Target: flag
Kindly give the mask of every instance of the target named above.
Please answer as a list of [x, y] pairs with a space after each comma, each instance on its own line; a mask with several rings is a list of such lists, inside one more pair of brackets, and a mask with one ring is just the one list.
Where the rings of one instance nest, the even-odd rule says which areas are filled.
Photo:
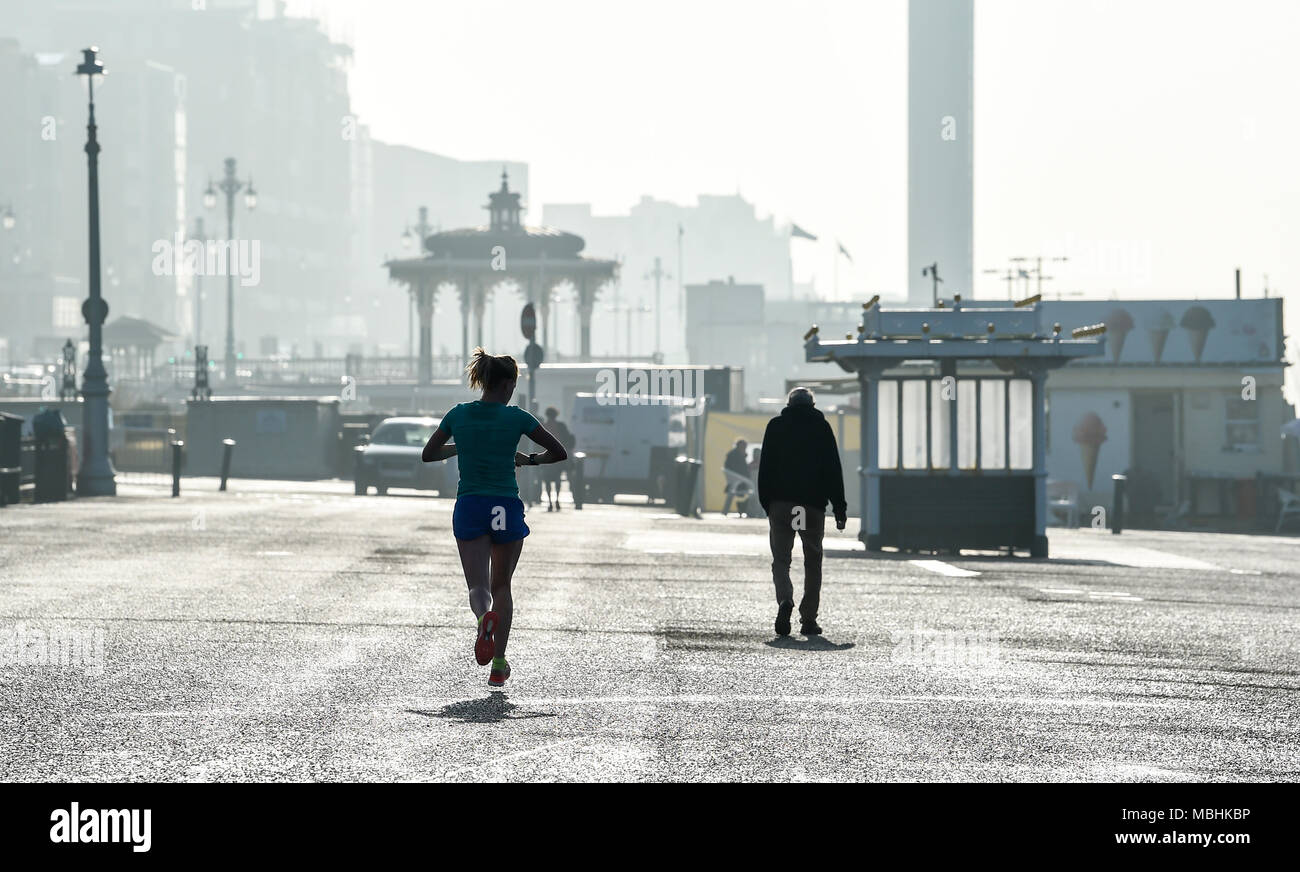
[[797, 225], [798, 224], [791, 223], [790, 228], [790, 234], [791, 238], [801, 238], [815, 241], [818, 237], [810, 233]]
[[680, 222], [678, 225], [678, 232], [679, 240], [684, 234], [684, 227]]
[[853, 262], [853, 258], [845, 248], [837, 239], [838, 253], [843, 255], [847, 259], [851, 262]]

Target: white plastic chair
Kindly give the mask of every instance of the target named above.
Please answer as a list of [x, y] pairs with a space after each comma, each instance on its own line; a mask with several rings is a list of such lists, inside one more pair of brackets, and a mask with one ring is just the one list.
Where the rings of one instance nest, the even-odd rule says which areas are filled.
[[1079, 524], [1078, 502], [1079, 496], [1077, 484], [1072, 481], [1049, 480], [1046, 484], [1046, 491], [1047, 507], [1049, 512], [1058, 517], [1063, 517], [1064, 525], [1070, 528], [1077, 528]]
[[1280, 504], [1280, 509], [1277, 524], [1275, 528], [1275, 532], [1280, 532], [1285, 519], [1289, 515], [1300, 516], [1300, 497], [1290, 490], [1280, 489], [1277, 492]]
[[724, 515], [728, 514], [731, 506], [732, 500], [736, 500], [738, 511], [754, 493], [754, 483], [751, 479], [724, 467], [723, 471], [726, 479], [725, 495], [723, 511]]

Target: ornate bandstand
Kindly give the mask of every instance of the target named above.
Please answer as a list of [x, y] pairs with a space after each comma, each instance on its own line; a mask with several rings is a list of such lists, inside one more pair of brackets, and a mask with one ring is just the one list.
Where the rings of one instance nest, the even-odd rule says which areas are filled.
[[503, 170], [501, 188], [489, 195], [490, 225], [433, 233], [422, 240], [423, 256], [386, 262], [390, 278], [406, 285], [415, 303], [419, 326], [418, 379], [423, 385], [431, 382], [433, 369], [432, 332], [435, 297], [440, 290], [458, 293], [461, 317], [462, 354], [467, 360], [471, 345], [471, 315], [473, 344], [483, 344], [485, 311], [497, 293], [511, 289], [538, 309], [542, 345], [550, 348], [549, 317], [555, 288], [565, 284], [575, 288], [580, 340], [576, 351], [580, 359], [590, 359], [590, 329], [595, 300], [604, 286], [617, 278], [618, 262], [582, 256], [584, 240], [578, 235], [550, 228], [524, 226], [519, 193], [510, 191], [507, 174]]

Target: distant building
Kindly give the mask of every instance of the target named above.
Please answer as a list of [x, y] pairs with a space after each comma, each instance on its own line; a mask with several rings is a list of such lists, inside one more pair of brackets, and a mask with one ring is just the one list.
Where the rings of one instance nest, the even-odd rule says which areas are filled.
[[759, 284], [738, 284], [732, 278], [726, 281], [714, 280], [706, 284], [687, 286], [687, 313], [685, 321], [688, 363], [726, 365], [743, 368], [752, 384], [752, 374], [757, 368], [766, 349], [764, 298], [764, 287]]
[[[772, 217], [759, 218], [753, 204], [738, 195], [699, 195], [697, 205], [687, 207], [645, 196], [624, 215], [593, 215], [590, 204], [546, 204], [543, 208], [543, 224], [568, 228], [584, 237], [590, 255], [622, 260], [621, 279], [606, 305], [598, 308], [594, 316], [593, 353], [600, 355], [648, 355], [654, 352], [655, 258], [659, 256], [662, 271], [669, 276], [660, 280], [663, 352], [669, 360], [689, 354], [682, 326], [687, 317], [682, 290], [687, 284], [712, 281], [720, 276], [733, 276], [738, 284], [762, 286], [766, 299], [790, 298], [792, 286], [788, 228], [777, 225]], [[678, 277], [679, 227], [684, 281]], [[626, 324], [634, 315], [637, 320], [631, 331]]]
[[[78, 49], [97, 43], [109, 75], [98, 97], [104, 295], [114, 315], [146, 316], [179, 335], [173, 351], [191, 344], [193, 298], [189, 276], [155, 275], [153, 245], [191, 227], [196, 216], [204, 215], [208, 238], [225, 237], [224, 202], [205, 212], [201, 196], [208, 179], [219, 176], [224, 158], [236, 157], [240, 178], [253, 177], [261, 196], [255, 213], [236, 204], [235, 237], [260, 243], [259, 284], [236, 289], [236, 337], [239, 349], [254, 355], [259, 335], [273, 333], [283, 351], [312, 342], [338, 354], [365, 329], [366, 302], [350, 292], [358, 245], [353, 233], [355, 120], [346, 91], [350, 49], [331, 41], [315, 20], [258, 16], [253, 0], [197, 4], [167, 0], [131, 0], [99, 5], [70, 0], [0, 0], [0, 16], [18, 40], [18, 52], [37, 60], [23, 75], [50, 82], [0, 101], [27, 100], [12, 117], [33, 135], [23, 137], [13, 168], [29, 183], [13, 199], [16, 214], [21, 208], [50, 231], [27, 239], [33, 268], [24, 285], [44, 288], [48, 298], [85, 299], [85, 102], [72, 71]], [[209, 277], [204, 280], [204, 341], [219, 350], [225, 331], [225, 280]], [[74, 308], [52, 299], [50, 324], [17, 330], [22, 337], [82, 334], [85, 325], [60, 319]], [[38, 138], [47, 115], [56, 120], [57, 138], [44, 142]], [[8, 291], [0, 284], [1, 303], [10, 304]], [[27, 357], [26, 348], [13, 348], [15, 357]]]
[[71, 101], [81, 95], [67, 65], [58, 64], [59, 57], [39, 56], [24, 50], [16, 39], [0, 39], [0, 116], [11, 120], [12, 130], [22, 129], [26, 134], [0, 136], [0, 214], [12, 215], [13, 226], [0, 232], [0, 365], [25, 361], [44, 352], [52, 361], [66, 337], [78, 336], [84, 323], [79, 309], [85, 296], [85, 217], [74, 228], [68, 225], [72, 204], [80, 197], [84, 217], [84, 137], [75, 138]]
[[744, 370], [745, 406], [752, 409], [786, 394], [788, 381], [824, 379], [828, 374], [823, 364], [805, 362], [801, 336], [815, 323], [829, 336], [854, 330], [861, 317], [861, 302], [769, 299], [762, 285], [737, 283], [732, 278], [687, 286], [687, 314], [685, 325], [688, 362], [692, 364], [733, 366]]
[[819, 380], [829, 375], [825, 364], [806, 362], [801, 336], [815, 323], [825, 336], [839, 336], [855, 331], [862, 314], [862, 304], [858, 301], [795, 300], [769, 301], [766, 311], [767, 350], [760, 363], [761, 371], [746, 374], [747, 382], [758, 379], [761, 388], [755, 394], [760, 399], [784, 399], [789, 381]]

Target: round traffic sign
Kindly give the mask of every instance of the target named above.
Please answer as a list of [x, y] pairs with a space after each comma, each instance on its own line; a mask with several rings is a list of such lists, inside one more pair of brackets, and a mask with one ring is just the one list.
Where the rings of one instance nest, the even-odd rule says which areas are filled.
[[524, 337], [531, 342], [534, 338], [537, 324], [537, 320], [534, 305], [530, 302], [525, 305], [521, 314], [521, 329]]

